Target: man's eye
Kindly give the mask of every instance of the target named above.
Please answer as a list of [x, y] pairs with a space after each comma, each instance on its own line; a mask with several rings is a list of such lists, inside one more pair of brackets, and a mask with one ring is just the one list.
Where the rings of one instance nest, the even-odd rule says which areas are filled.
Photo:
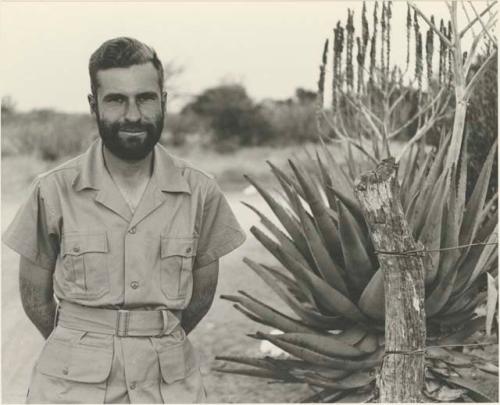
[[113, 97], [108, 97], [106, 101], [112, 103], [117, 103], [119, 104], [125, 102], [125, 98], [120, 96], [111, 96]]
[[139, 101], [143, 102], [146, 101], [152, 101], [156, 100], [156, 95], [150, 94], [144, 94], [146, 95], [141, 95], [138, 97]]

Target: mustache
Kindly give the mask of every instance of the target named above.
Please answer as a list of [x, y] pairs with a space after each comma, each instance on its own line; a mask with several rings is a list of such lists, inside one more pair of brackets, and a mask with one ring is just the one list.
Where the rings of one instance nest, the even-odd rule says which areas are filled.
[[137, 132], [146, 131], [150, 131], [154, 126], [154, 125], [147, 123], [139, 124], [141, 123], [136, 123], [134, 124], [118, 124], [114, 125], [114, 129], [118, 131]]

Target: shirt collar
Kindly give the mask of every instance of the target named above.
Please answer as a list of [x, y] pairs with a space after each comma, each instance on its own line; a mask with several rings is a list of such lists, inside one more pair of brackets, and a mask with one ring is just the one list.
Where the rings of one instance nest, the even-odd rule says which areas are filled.
[[[152, 177], [161, 191], [172, 192], [185, 192], [190, 194], [191, 190], [188, 183], [183, 175], [183, 170], [176, 165], [174, 159], [166, 150], [162, 145], [158, 144], [154, 147], [153, 164], [153, 172]], [[102, 142], [99, 137], [82, 156], [82, 161], [79, 172], [73, 181], [73, 185], [77, 191], [89, 188], [99, 190], [105, 186], [104, 179], [109, 175], [105, 167], [102, 150]]]

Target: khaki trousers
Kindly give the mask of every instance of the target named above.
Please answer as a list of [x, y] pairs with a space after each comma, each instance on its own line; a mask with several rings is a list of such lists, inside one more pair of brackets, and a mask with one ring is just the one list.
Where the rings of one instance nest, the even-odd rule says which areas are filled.
[[27, 403], [198, 403], [207, 401], [196, 354], [193, 347], [180, 325], [167, 335], [159, 337], [124, 337], [68, 328], [58, 325], [48, 339], [34, 368], [27, 398]]

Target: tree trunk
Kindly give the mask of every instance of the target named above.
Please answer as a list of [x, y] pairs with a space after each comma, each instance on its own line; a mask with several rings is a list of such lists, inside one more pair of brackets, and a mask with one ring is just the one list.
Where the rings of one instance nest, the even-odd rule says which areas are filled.
[[424, 302], [424, 260], [429, 260], [428, 255], [424, 257], [422, 253], [414, 254], [401, 254], [401, 252], [408, 252], [422, 249], [413, 238], [401, 205], [397, 177], [397, 166], [393, 158], [383, 160], [374, 171], [363, 174], [356, 182], [356, 193], [369, 227], [374, 246], [378, 253], [380, 267], [384, 273], [385, 303], [385, 355], [381, 372], [377, 381], [381, 402], [423, 402], [424, 374], [424, 348], [426, 333]]

